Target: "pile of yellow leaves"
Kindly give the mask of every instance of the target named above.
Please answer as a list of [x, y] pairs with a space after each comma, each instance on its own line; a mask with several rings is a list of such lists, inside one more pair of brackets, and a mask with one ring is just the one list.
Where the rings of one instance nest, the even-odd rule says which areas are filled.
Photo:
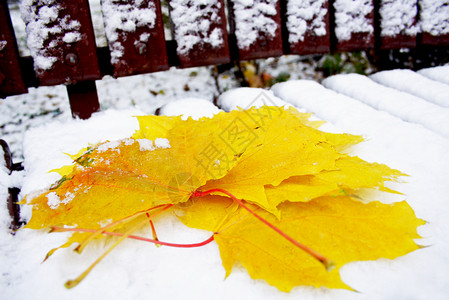
[[[365, 198], [369, 190], [393, 192], [384, 186], [385, 181], [396, 180], [402, 173], [381, 164], [369, 163], [345, 153], [349, 147], [363, 140], [358, 136], [326, 133], [316, 129], [323, 123], [309, 120], [310, 115], [299, 113], [296, 109], [265, 106], [261, 108], [220, 113], [211, 118], [181, 120], [181, 117], [149, 116], [138, 117], [140, 128], [131, 138], [112, 142], [106, 142], [83, 150], [82, 154], [74, 156], [74, 164], [59, 169], [62, 179], [40, 195], [26, 201], [33, 206], [32, 217], [26, 227], [34, 229], [50, 228], [54, 231], [74, 231], [73, 235], [62, 248], [78, 242], [76, 250], [81, 252], [88, 243], [100, 238], [115, 236], [109, 249], [78, 278], [67, 282], [66, 287], [73, 287], [82, 280], [97, 263], [119, 243], [128, 238], [142, 239], [162, 245], [180, 247], [197, 247], [215, 240], [219, 247], [223, 265], [228, 275], [238, 261], [246, 268], [252, 278], [261, 278], [282, 291], [289, 291], [296, 285], [324, 286], [332, 288], [350, 288], [339, 278], [339, 268], [348, 262], [360, 260], [374, 260], [382, 257], [391, 259], [419, 248], [414, 241], [418, 236], [415, 229], [423, 223], [405, 201], [389, 205]], [[174, 211], [188, 227], [210, 230], [213, 236], [203, 243], [184, 245], [171, 244], [158, 240], [153, 220]], [[132, 234], [146, 226], [152, 226], [153, 239]]]

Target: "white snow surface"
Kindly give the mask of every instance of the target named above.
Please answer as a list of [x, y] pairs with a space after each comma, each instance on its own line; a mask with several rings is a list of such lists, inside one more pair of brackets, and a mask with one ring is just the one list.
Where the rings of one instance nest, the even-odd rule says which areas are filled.
[[420, 21], [423, 32], [427, 32], [434, 36], [443, 35], [449, 34], [449, 6], [447, 0], [419, 0], [420, 10]]
[[310, 32], [317, 36], [323, 36], [327, 34], [326, 28], [325, 17], [328, 11], [327, 9], [322, 6], [327, 2], [324, 0], [291, 0], [287, 2], [287, 27], [289, 34], [289, 43], [296, 43], [299, 41], [303, 42], [305, 38], [306, 32]]
[[415, 36], [419, 30], [419, 27], [414, 24], [416, 20], [418, 11], [417, 0], [382, 0], [379, 11], [381, 18], [381, 35], [386, 36], [393, 37], [397, 35], [402, 34], [411, 36]]
[[222, 31], [219, 27], [212, 29], [212, 22], [217, 23], [222, 22], [220, 15], [221, 4], [219, 2], [212, 0], [171, 0], [169, 4], [171, 8], [170, 13], [171, 19], [174, 25], [174, 36], [177, 43], [177, 53], [181, 55], [187, 54], [196, 45], [209, 45], [213, 48], [217, 48], [223, 45], [224, 41]]
[[[104, 18], [105, 33], [108, 40], [109, 46], [111, 53], [111, 61], [114, 65], [119, 62], [124, 53], [124, 47], [118, 38], [126, 36], [126, 32], [135, 32], [138, 27], [146, 27], [149, 31], [156, 25], [156, 8], [153, 2], [151, 1], [134, 0], [128, 1], [126, 3], [114, 0], [101, 0], [101, 6]], [[151, 35], [147, 33], [141, 35], [135, 43], [141, 42], [146, 43]]]
[[248, 109], [254, 107], [258, 108], [264, 105], [271, 106], [284, 106], [288, 108], [289, 104], [281, 99], [275, 96], [272, 91], [266, 90], [259, 88], [249, 88], [245, 87], [243, 88], [238, 88], [227, 91], [220, 95], [217, 101], [217, 105], [227, 112], [239, 109], [237, 108]]
[[[138, 127], [138, 121], [134, 116], [142, 115], [142, 111], [128, 109], [120, 111], [110, 110], [98, 113], [88, 120], [76, 120], [56, 121], [31, 129], [25, 134], [23, 146], [25, 159], [23, 163], [26, 170], [26, 176], [22, 188], [22, 194], [28, 194], [48, 187], [61, 177], [55, 172], [48, 173], [48, 171], [59, 168], [64, 165], [68, 165], [72, 163], [72, 159], [66, 154], [77, 154], [82, 148], [102, 142], [111, 141], [111, 147], [119, 139], [130, 137]], [[46, 181], [46, 185], [41, 183]]]
[[[153, 141], [148, 139], [137, 139], [138, 144], [139, 142], [140, 151], [152, 151], [159, 148], [164, 149], [171, 148], [171, 146], [169, 140], [164, 138], [157, 138]], [[124, 143], [132, 144], [134, 140], [130, 139], [129, 139]]]
[[156, 138], [154, 142], [156, 148], [166, 149], [171, 148], [171, 146], [169, 140], [165, 138]]
[[276, 7], [279, 0], [231, 0], [233, 3], [235, 22], [235, 33], [239, 49], [248, 49], [251, 45], [255, 43], [261, 34], [263, 34], [269, 39], [273, 39], [278, 28], [278, 24], [272, 19], [277, 13]]
[[412, 94], [427, 100], [428, 101], [444, 107], [449, 107], [449, 85], [434, 81], [410, 70], [395, 70], [379, 72], [370, 76], [371, 79], [384, 85], [398, 90]]
[[418, 71], [419, 74], [429, 78], [449, 85], [449, 65], [444, 65], [446, 66], [441, 66], [429, 68], [422, 69]]
[[[61, 43], [74, 43], [82, 39], [81, 33], [79, 32], [81, 25], [79, 21], [73, 20], [67, 15], [62, 18], [58, 16], [63, 12], [63, 7], [54, 0], [22, 0], [20, 9], [22, 18], [26, 24], [27, 40], [27, 44], [34, 61], [34, 66], [37, 73], [51, 69], [55, 62], [62, 59], [63, 51], [59, 51]], [[50, 44], [47, 40], [51, 40]]]
[[57, 209], [59, 206], [61, 202], [58, 195], [57, 196], [56, 192], [51, 192], [46, 196], [48, 200], [47, 202], [48, 206], [52, 209]]
[[207, 100], [200, 98], [185, 98], [173, 101], [166, 104], [159, 109], [159, 113], [162, 115], [173, 116], [181, 116], [181, 119], [185, 120], [190, 117], [195, 120], [197, 120], [202, 117], [207, 117], [211, 118], [221, 110], [211, 102]]
[[357, 74], [347, 74], [343, 75], [336, 75], [325, 79], [322, 83], [325, 87], [358, 100], [378, 110], [385, 111], [408, 122], [420, 124], [444, 137], [449, 138], [449, 108], [444, 108], [420, 98], [407, 93], [396, 90], [392, 88], [386, 87], [373, 81], [367, 77]]
[[151, 151], [155, 149], [154, 145], [152, 140], [146, 139], [137, 139], [138, 144], [139, 142], [140, 151]]
[[370, 34], [374, 32], [374, 27], [373, 20], [367, 18], [368, 14], [374, 9], [372, 0], [337, 0], [334, 2], [335, 14], [335, 24], [336, 22], [335, 32], [336, 36], [339, 41], [343, 41], [350, 40], [353, 33], [368, 33]]

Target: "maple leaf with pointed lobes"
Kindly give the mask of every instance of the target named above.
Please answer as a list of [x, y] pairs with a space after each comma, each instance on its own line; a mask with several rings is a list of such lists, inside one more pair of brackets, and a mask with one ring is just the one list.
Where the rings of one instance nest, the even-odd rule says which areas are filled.
[[[224, 189], [232, 193], [237, 197], [249, 202], [255, 203], [270, 212], [278, 214], [276, 207], [280, 203], [269, 203], [265, 194], [265, 185], [277, 186], [283, 181], [293, 176], [308, 175], [318, 175], [322, 170], [337, 171], [336, 162], [345, 156], [336, 149], [342, 147], [338, 143], [344, 141], [346, 146], [360, 142], [362, 138], [346, 135], [346, 139], [338, 140], [335, 135], [322, 132], [314, 128], [298, 122], [298, 115], [294, 113], [286, 113], [280, 118], [271, 119], [265, 124], [263, 132], [258, 134], [263, 142], [256, 147], [249, 149], [243, 153], [237, 165], [233, 168], [222, 178], [209, 181], [200, 190], [208, 190], [214, 188]], [[294, 108], [286, 111], [295, 112]]]
[[[48, 190], [26, 201], [33, 206], [32, 217], [26, 227], [34, 229], [49, 228], [57, 232], [75, 232], [65, 244], [49, 252], [47, 258], [58, 249], [78, 243], [77, 251], [81, 252], [89, 242], [108, 236], [116, 236], [116, 241], [77, 279], [67, 282], [66, 287], [74, 287], [111, 251], [127, 237], [172, 247], [199, 247], [215, 240], [219, 246], [223, 264], [228, 276], [237, 260], [241, 262], [253, 278], [261, 278], [285, 292], [298, 285], [326, 286], [336, 288], [349, 288], [340, 279], [338, 269], [349, 261], [396, 257], [417, 249], [414, 239], [418, 237], [415, 230], [423, 222], [416, 218], [406, 202], [387, 205], [376, 202], [364, 204], [357, 199], [365, 189], [394, 192], [385, 186], [385, 181], [394, 180], [403, 174], [384, 165], [369, 163], [345, 153], [349, 147], [362, 141], [362, 137], [345, 134], [331, 134], [317, 130], [323, 122], [309, 121], [310, 114], [301, 114], [295, 108], [264, 107], [257, 109], [241, 110], [228, 113], [222, 112], [211, 118], [183, 120], [179, 117], [147, 116], [138, 117], [140, 128], [131, 138], [91, 146], [82, 153], [73, 157], [75, 164], [56, 170], [63, 177]], [[152, 220], [170, 212], [176, 212], [187, 226], [211, 231], [213, 235], [204, 242], [182, 245], [159, 241]], [[152, 226], [153, 239], [132, 234], [144, 226]], [[329, 272], [323, 266], [329, 267], [334, 261], [337, 268]]]
[[[27, 227], [32, 228], [42, 228], [51, 225], [59, 226], [63, 224], [91, 228], [99, 228], [107, 220], [118, 220], [131, 215], [138, 211], [144, 211], [158, 205], [167, 204], [175, 204], [187, 201], [193, 192], [210, 178], [218, 178], [226, 173], [226, 168], [230, 168], [236, 164], [235, 155], [242, 153], [247, 146], [245, 142], [234, 142], [232, 147], [226, 146], [216, 133], [221, 129], [221, 118], [206, 119], [196, 122], [192, 120], [182, 121], [183, 126], [169, 126], [181, 121], [179, 118], [148, 116], [143, 120], [147, 134], [136, 133], [135, 137], [148, 136], [155, 127], [161, 136], [170, 137], [169, 144], [165, 147], [157, 147], [150, 139], [127, 139], [120, 141], [103, 143], [77, 158], [73, 170], [57, 188], [52, 189], [32, 200], [34, 214]], [[205, 149], [209, 148], [211, 143], [222, 151], [207, 154], [211, 157], [209, 162], [199, 161]], [[227, 165], [215, 165], [215, 161], [228, 156]], [[59, 205], [48, 206], [50, 198], [59, 199]], [[163, 127], [168, 129], [164, 136], [161, 132]], [[148, 130], [149, 120], [153, 124]], [[96, 213], [86, 215], [88, 211]]]
[[247, 211], [234, 205], [232, 200], [219, 196], [209, 196], [203, 199], [197, 199], [186, 209], [182, 210], [181, 221], [189, 227], [216, 232], [215, 239], [219, 247], [221, 257], [228, 277], [237, 261], [245, 267], [252, 278], [265, 280], [282, 291], [289, 291], [294, 287], [300, 285], [324, 286], [332, 288], [350, 288], [341, 279], [338, 272], [341, 266], [351, 261], [370, 260], [381, 258], [394, 258], [419, 248], [414, 241], [418, 236], [415, 228], [425, 223], [416, 218], [411, 208], [404, 202], [387, 205], [376, 202], [365, 204], [348, 196], [334, 197], [319, 197], [307, 203], [298, 203], [286, 202], [280, 205], [281, 216], [280, 220], [257, 207], [253, 207], [259, 214], [293, 237], [327, 257], [331, 257], [337, 266], [328, 273], [318, 261], [300, 249], [291, 244], [250, 215]]

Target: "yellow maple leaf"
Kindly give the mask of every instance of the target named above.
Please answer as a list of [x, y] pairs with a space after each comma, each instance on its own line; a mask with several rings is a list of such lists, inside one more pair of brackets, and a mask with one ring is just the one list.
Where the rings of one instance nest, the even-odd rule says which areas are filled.
[[292, 108], [285, 110], [281, 108], [282, 118], [271, 118], [266, 121], [263, 127], [263, 131], [258, 132], [257, 141], [257, 146], [247, 150], [241, 157], [238, 164], [223, 177], [215, 180], [211, 180], [201, 187], [201, 191], [215, 188], [219, 188], [227, 190], [237, 197], [258, 205], [278, 216], [277, 205], [283, 201], [268, 200], [265, 194], [265, 185], [277, 186], [283, 181], [293, 176], [312, 175], [327, 171], [331, 172], [339, 170], [335, 163], [345, 156], [337, 150], [354, 144], [360, 141], [360, 137], [349, 135], [338, 135], [325, 133], [304, 124], [304, 120], [310, 115], [301, 114]]
[[[213, 165], [204, 166], [196, 160], [204, 150], [210, 142], [220, 142], [215, 135], [217, 128], [209, 125], [209, 131], [196, 127], [187, 125], [185, 129], [181, 126], [177, 126], [177, 131], [170, 135], [170, 140], [160, 140], [161, 146], [157, 145], [158, 140], [153, 141], [148, 139], [126, 139], [122, 141], [103, 143], [78, 158], [74, 169], [60, 184], [30, 201], [33, 206], [33, 215], [26, 227], [31, 228], [41, 228], [50, 226], [71, 225], [88, 228], [99, 228], [108, 220], [119, 220], [139, 211], [144, 211], [158, 205], [167, 204], [174, 204], [188, 200], [192, 193], [209, 179], [219, 176], [221, 169], [213, 168]], [[218, 159], [224, 154], [230, 156], [234, 155], [233, 149], [226, 147], [222, 152], [209, 154], [214, 159]], [[228, 165], [231, 168], [235, 161], [230, 161]], [[195, 141], [192, 137], [200, 139]]]
[[408, 253], [419, 248], [413, 240], [420, 237], [416, 232], [416, 228], [425, 222], [416, 218], [410, 206], [404, 201], [390, 205], [373, 202], [365, 204], [346, 196], [338, 197], [321, 197], [306, 203], [297, 203], [287, 202], [279, 206], [282, 216], [280, 220], [259, 208], [252, 206], [261, 216], [291, 236], [334, 261], [337, 266], [329, 272], [315, 259], [285, 239], [241, 208], [235, 208], [232, 201], [219, 196], [210, 196], [204, 199], [196, 199], [187, 210], [182, 211], [181, 221], [187, 226], [216, 232], [215, 240], [219, 246], [221, 258], [228, 276], [238, 261], [247, 269], [250, 276], [255, 279], [263, 279], [280, 290], [288, 292], [294, 287], [300, 285], [335, 288], [350, 288], [339, 276], [339, 268], [348, 262], [387, 258], [391, 259]]
[[140, 129], [134, 134], [134, 138], [104, 143], [91, 148], [78, 157], [71, 173], [64, 169], [64, 177], [51, 189], [28, 201], [33, 205], [33, 215], [27, 227], [32, 229], [64, 225], [95, 229], [109, 222], [123, 219], [137, 212], [142, 212], [159, 205], [174, 204], [187, 201], [197, 189], [211, 179], [217, 179], [226, 175], [227, 171], [235, 166], [240, 157], [246, 150], [255, 148], [266, 123], [281, 116], [283, 111], [272, 107], [237, 111], [229, 113], [219, 113], [213, 118], [203, 118], [197, 121], [191, 119], [183, 120], [179, 117], [163, 117], [151, 116], [139, 117]]
[[134, 139], [145, 139], [154, 140], [157, 138], [167, 138], [168, 131], [173, 128], [182, 123], [181, 117], [167, 116], [163, 116], [147, 115], [145, 116], [137, 116], [139, 124], [139, 130], [136, 131], [133, 136]]
[[[158, 241], [153, 222], [154, 217], [174, 208], [180, 208], [184, 214], [181, 219], [189, 226], [213, 231], [221, 250], [224, 266], [229, 274], [235, 261], [241, 261], [253, 278], [261, 278], [285, 291], [299, 284], [345, 288], [336, 271], [326, 272], [322, 265], [329, 266], [328, 257], [336, 262], [338, 267], [349, 261], [402, 255], [417, 248], [410, 240], [421, 221], [415, 218], [410, 208], [404, 203], [386, 207], [376, 203], [362, 204], [343, 194], [353, 195], [363, 188], [372, 188], [391, 192], [384, 184], [385, 180], [396, 179], [404, 174], [379, 164], [371, 164], [343, 153], [348, 147], [361, 141], [359, 136], [324, 133], [318, 130], [322, 122], [308, 121], [309, 115], [300, 113], [293, 108], [263, 107], [258, 109], [240, 110], [229, 113], [221, 112], [211, 118], [191, 119], [183, 120], [179, 117], [139, 116], [140, 129], [131, 138], [92, 146], [74, 159], [74, 165], [59, 169], [62, 178], [48, 190], [27, 201], [33, 206], [32, 217], [26, 227], [36, 229], [49, 227], [54, 231], [70, 231], [75, 233], [61, 248], [76, 242], [80, 244], [76, 249], [80, 252], [90, 241], [106, 236], [116, 236], [109, 249], [75, 280], [68, 282], [67, 286], [72, 287], [82, 280], [99, 261], [125, 238], [134, 238], [168, 246], [181, 247], [187, 246]], [[381, 237], [386, 241], [367, 245], [364, 255], [352, 256], [351, 248], [342, 255], [333, 245], [345, 243], [336, 240], [350, 226], [355, 226], [354, 221], [358, 215], [365, 216], [366, 224], [359, 229], [377, 228], [385, 231]], [[369, 247], [383, 247], [395, 239], [401, 240], [401, 234], [406, 238], [394, 249], [378, 252]], [[340, 216], [335, 237], [327, 240], [334, 252], [325, 249], [325, 240], [321, 237], [332, 235], [334, 228], [330, 222]], [[131, 235], [144, 226], [152, 226], [153, 239]], [[259, 258], [265, 256], [268, 264], [264, 266], [255, 265]], [[294, 260], [308, 264], [286, 266]], [[188, 246], [196, 247], [211, 242], [212, 238], [204, 242]], [[269, 275], [270, 267], [277, 264], [290, 272], [275, 267]], [[402, 213], [402, 218], [397, 225], [392, 221]], [[313, 230], [305, 227], [313, 223]], [[391, 230], [396, 225], [397, 231]], [[223, 196], [210, 195], [216, 193]]]
[[400, 171], [392, 169], [385, 165], [376, 163], [369, 163], [359, 158], [346, 155], [342, 155], [335, 160], [335, 169], [331, 170], [323, 170], [317, 174], [302, 176], [293, 176], [284, 181], [277, 186], [269, 185], [265, 185], [265, 192], [270, 205], [276, 207], [281, 203], [285, 201], [300, 202], [306, 202], [318, 197], [328, 195], [339, 196], [351, 194], [357, 194], [358, 190], [374, 188], [381, 191], [392, 192], [396, 192], [384, 186], [386, 181], [392, 181], [397, 180], [399, 176], [405, 176]]

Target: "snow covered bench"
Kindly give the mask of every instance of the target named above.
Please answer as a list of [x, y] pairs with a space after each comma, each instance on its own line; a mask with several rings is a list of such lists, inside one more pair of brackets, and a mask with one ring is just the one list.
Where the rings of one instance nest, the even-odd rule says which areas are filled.
[[351, 51], [363, 49], [390, 49], [394, 48], [449, 45], [449, 6], [447, 0], [287, 0], [208, 0], [198, 1], [170, 0], [170, 19], [174, 40], [165, 41], [160, 1], [156, 0], [102, 1], [103, 16], [109, 48], [96, 48], [88, 2], [84, 0], [63, 1], [49, 0], [22, 0], [22, 15], [27, 24], [28, 46], [31, 51], [31, 57], [19, 57], [6, 1], [2, 0], [0, 4], [0, 97], [25, 93], [28, 87], [50, 85], [66, 84], [73, 115], [82, 118], [88, 118], [94, 112], [100, 110], [95, 82], [107, 74], [116, 77], [167, 70], [171, 66], [183, 68], [196, 66], [224, 64], [237, 60], [244, 60], [279, 56], [285, 54], [326, 53], [332, 51]]
[[[275, 85], [269, 91], [257, 89], [243, 88], [231, 90], [221, 95], [217, 104], [226, 111], [242, 106], [267, 104], [278, 105], [290, 105], [315, 113], [315, 116], [327, 122], [321, 129], [332, 132], [344, 132], [363, 135], [368, 140], [356, 146], [351, 153], [371, 162], [385, 163], [408, 174], [402, 183], [393, 186], [404, 195], [398, 195], [400, 201], [406, 198], [418, 217], [428, 221], [426, 225], [419, 228], [421, 249], [394, 260], [385, 259], [347, 264], [342, 271], [343, 280], [358, 291], [305, 287], [296, 288], [289, 294], [280, 292], [259, 280], [251, 280], [246, 271], [236, 270], [224, 281], [225, 272], [220, 265], [220, 257], [215, 243], [199, 249], [182, 251], [139, 244], [128, 243], [102, 262], [88, 279], [75, 289], [65, 291], [63, 284], [68, 277], [77, 275], [88, 262], [72, 251], [60, 251], [42, 265], [42, 259], [51, 247], [55, 247], [62, 243], [62, 237], [28, 230], [18, 231], [14, 237], [1, 232], [0, 247], [2, 256], [10, 249], [14, 249], [14, 254], [6, 255], [4, 280], [0, 284], [5, 290], [5, 299], [41, 298], [50, 294], [53, 298], [64, 299], [95, 298], [106, 295], [112, 298], [134, 299], [143, 294], [190, 299], [207, 298], [228, 299], [232, 297], [255, 299], [423, 299], [447, 299], [449, 271], [448, 206], [449, 186], [447, 182], [449, 163], [449, 120], [448, 116], [449, 98], [442, 99], [440, 95], [449, 95], [448, 66], [415, 72], [402, 70], [380, 72], [369, 78], [354, 74], [333, 76], [325, 80], [322, 84], [307, 80], [293, 80]], [[26, 174], [22, 192], [28, 193], [54, 182], [56, 174], [47, 172], [71, 161], [65, 153], [74, 153], [89, 143], [128, 137], [137, 128], [136, 111], [129, 112], [108, 110], [82, 121], [66, 118], [65, 122], [55, 122], [31, 129], [24, 140]], [[207, 232], [187, 230], [172, 219], [158, 227], [158, 234], [169, 240], [195, 241], [204, 239]], [[217, 112], [216, 108], [196, 103], [197, 110], [188, 112], [194, 100], [185, 99], [165, 105], [160, 112], [169, 115], [209, 115]], [[93, 247], [85, 253], [95, 258], [102, 251], [101, 247]], [[421, 95], [416, 95], [412, 89], [421, 85]], [[407, 82], [409, 90], [405, 90], [402, 82]], [[401, 83], [390, 78], [404, 78]]]

